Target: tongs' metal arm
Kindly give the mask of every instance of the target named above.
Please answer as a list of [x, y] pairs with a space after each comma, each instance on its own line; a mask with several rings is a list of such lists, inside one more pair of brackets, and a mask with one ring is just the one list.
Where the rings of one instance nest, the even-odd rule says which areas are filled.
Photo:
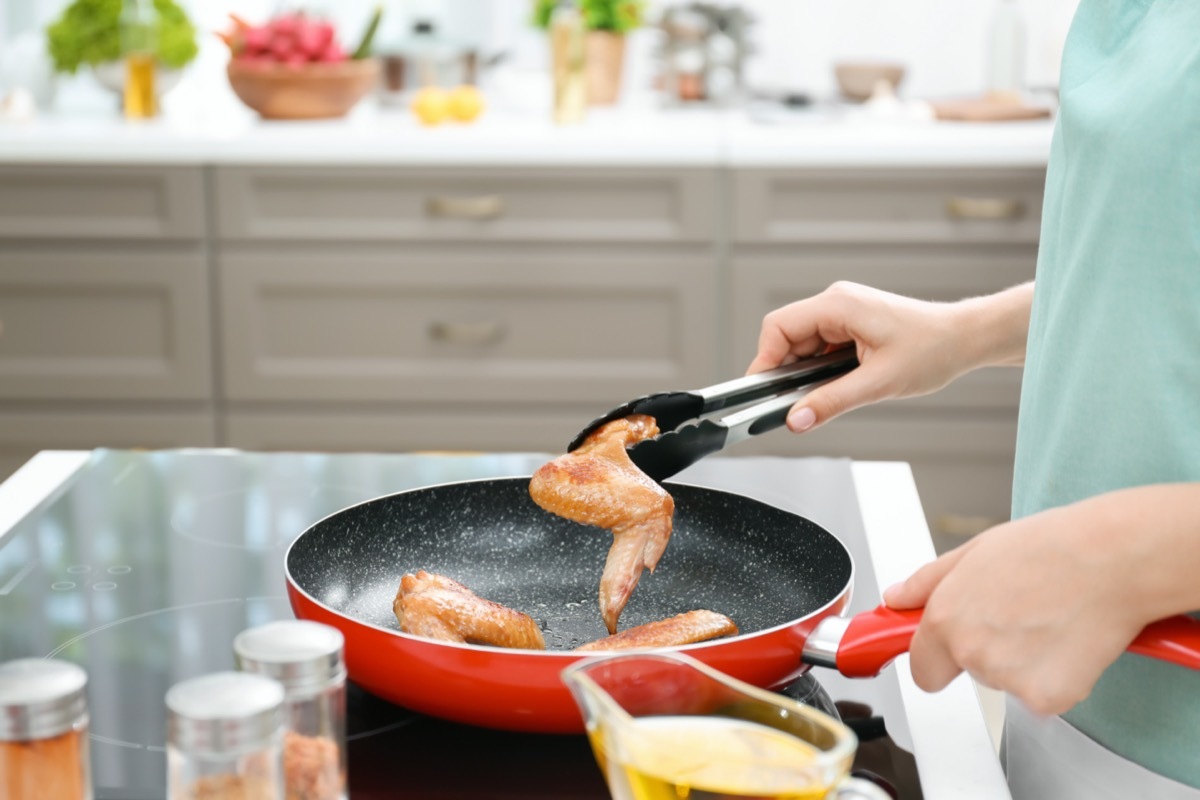
[[845, 349], [798, 361], [792, 364], [732, 380], [696, 391], [704, 400], [701, 414], [741, 405], [759, 399], [778, 394], [789, 389], [811, 384], [822, 379], [842, 374], [857, 366], [858, 362], [854, 349]]

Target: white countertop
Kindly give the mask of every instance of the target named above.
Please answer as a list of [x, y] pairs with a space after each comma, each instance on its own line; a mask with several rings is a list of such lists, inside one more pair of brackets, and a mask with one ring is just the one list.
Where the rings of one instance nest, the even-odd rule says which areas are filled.
[[366, 103], [345, 119], [313, 122], [264, 122], [248, 112], [208, 117], [180, 114], [146, 123], [128, 123], [114, 114], [43, 115], [32, 122], [0, 122], [0, 164], [257, 164], [455, 166], [758, 166], [762, 167], [871, 166], [1038, 167], [1046, 164], [1053, 124], [1050, 120], [986, 124], [874, 119], [857, 108], [771, 114], [768, 121], [754, 121], [743, 111], [683, 110], [592, 111], [583, 125], [558, 128], [542, 115], [490, 112], [473, 125], [420, 126], [404, 111], [381, 111]]

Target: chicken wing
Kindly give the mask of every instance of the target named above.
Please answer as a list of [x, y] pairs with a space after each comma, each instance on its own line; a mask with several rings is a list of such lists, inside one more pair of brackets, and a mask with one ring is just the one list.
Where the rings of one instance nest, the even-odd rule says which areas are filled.
[[545, 642], [538, 624], [527, 615], [476, 595], [460, 583], [444, 576], [420, 570], [414, 575], [410, 573], [403, 576], [392, 607], [403, 632], [444, 641], [523, 649], [545, 650]]
[[738, 634], [738, 629], [733, 620], [724, 615], [709, 610], [693, 610], [670, 618], [640, 625], [602, 639], [589, 642], [577, 648], [576, 651], [594, 651], [677, 646], [705, 641], [722, 636]]
[[659, 434], [654, 418], [644, 415], [633, 415], [605, 424], [592, 433], [579, 448], [544, 465], [534, 475], [530, 483], [530, 493], [535, 502], [545, 510], [574, 521], [610, 529], [614, 537], [604, 568], [600, 584], [599, 601], [603, 619], [610, 633], [616, 633], [618, 619], [640, 578], [644, 567], [654, 571], [671, 535], [674, 501], [665, 490], [636, 467], [626, 451], [627, 447]]

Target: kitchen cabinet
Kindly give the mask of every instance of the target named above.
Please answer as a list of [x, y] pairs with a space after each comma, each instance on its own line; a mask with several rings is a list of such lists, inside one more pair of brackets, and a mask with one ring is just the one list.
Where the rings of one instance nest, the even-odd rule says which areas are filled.
[[[897, 170], [785, 170], [743, 169], [734, 176], [735, 217], [730, 256], [733, 372], [744, 368], [754, 354], [762, 318], [768, 311], [820, 292], [838, 281], [850, 281], [922, 299], [948, 301], [990, 293], [1034, 279], [1043, 175], [1040, 170], [920, 170], [918, 174]], [[904, 460], [911, 463], [936, 544], [941, 550], [961, 542], [961, 538], [1008, 517], [1021, 371], [1010, 368], [990, 368], [970, 374], [934, 395], [881, 404], [848, 413], [835, 423], [801, 436], [766, 436], [746, 444], [745, 450], [763, 454], [844, 456], [860, 459]]]
[[[753, 352], [764, 313], [844, 279], [927, 299], [948, 300], [989, 292], [1033, 278], [1043, 170], [1005, 167], [744, 167], [712, 166], [478, 168], [256, 165], [0, 166], [0, 475], [37, 447], [227, 445], [250, 449], [560, 451], [584, 422], [619, 402], [658, 389], [699, 387], [742, 373]], [[941, 394], [855, 411], [832, 425], [799, 438], [776, 433], [739, 445], [740, 454], [824, 455], [911, 461], [939, 545], [1007, 515], [1020, 371], [995, 369], [969, 376]]]

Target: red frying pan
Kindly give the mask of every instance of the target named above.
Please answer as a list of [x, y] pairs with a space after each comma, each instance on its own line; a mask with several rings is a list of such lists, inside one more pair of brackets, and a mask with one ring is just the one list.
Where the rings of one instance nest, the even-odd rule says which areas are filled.
[[[447, 484], [382, 497], [342, 510], [309, 527], [291, 546], [285, 559], [289, 597], [296, 616], [336, 626], [345, 634], [349, 677], [371, 693], [421, 713], [479, 726], [534, 732], [581, 732], [582, 719], [559, 673], [580, 658], [571, 648], [606, 635], [597, 604], [598, 581], [612, 535], [550, 515], [535, 505], [528, 496], [528, 477]], [[854, 573], [850, 555], [838, 539], [806, 518], [740, 495], [679, 484], [666, 484], [676, 503], [673, 536], [655, 574], [646, 573], [621, 618], [621, 629], [703, 607], [732, 617], [742, 632], [738, 636], [678, 648], [727, 674], [765, 688], [779, 687], [799, 676], [812, 664], [835, 667], [848, 676], [872, 677], [907, 648], [921, 614], [881, 608], [849, 618], [839, 616], [849, 602]], [[402, 574], [422, 569], [448, 575], [484, 597], [532, 615], [541, 625], [549, 650], [540, 652], [438, 642], [400, 632], [391, 607]], [[1200, 669], [1200, 622], [1181, 616], [1149, 626], [1130, 650]]]

